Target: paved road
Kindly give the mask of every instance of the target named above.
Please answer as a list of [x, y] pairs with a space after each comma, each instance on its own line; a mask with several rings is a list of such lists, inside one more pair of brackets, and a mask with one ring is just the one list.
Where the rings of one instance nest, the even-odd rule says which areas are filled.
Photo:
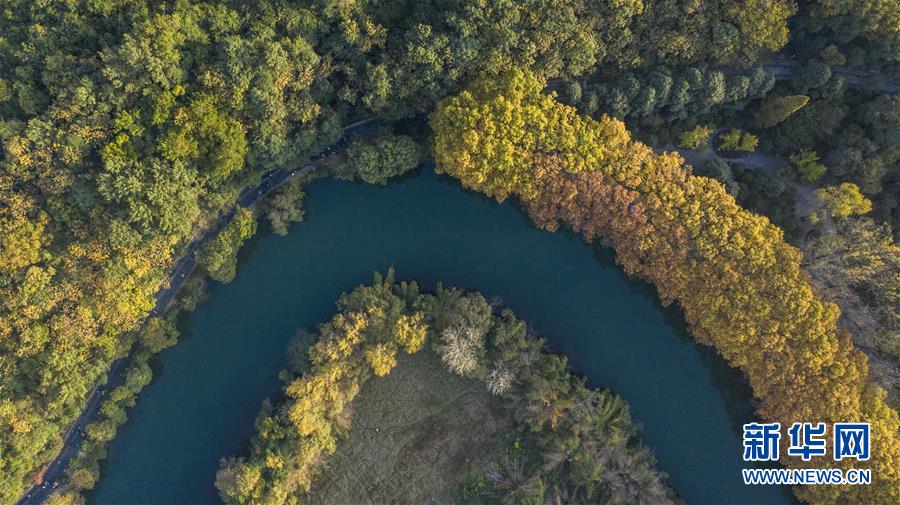
[[[45, 485], [33, 487], [17, 505], [36, 505], [44, 502], [51, 493], [73, 457], [77, 454], [84, 436], [84, 428], [97, 417], [106, 392], [118, 386], [131, 359], [130, 355], [113, 362], [108, 372], [108, 384], [96, 388], [91, 392], [85, 409], [66, 434], [61, 452], [48, 466], [44, 476]], [[341, 138], [325, 151], [314, 156], [302, 166], [292, 170], [279, 169], [266, 173], [258, 186], [245, 188], [238, 197], [237, 204], [244, 208], [250, 208], [262, 197], [276, 189], [288, 179], [308, 173], [321, 161], [346, 148], [351, 135], [371, 123], [373, 119], [367, 119], [345, 127]], [[186, 279], [196, 267], [195, 253], [205, 242], [230, 222], [236, 210], [231, 208], [188, 244], [183, 255], [174, 265], [170, 273], [168, 286], [157, 292], [157, 304], [149, 315], [156, 318], [166, 311]], [[848, 76], [848, 84], [854, 87], [867, 87], [872, 79], [880, 77], [880, 73], [843, 67], [832, 67], [832, 73]], [[799, 65], [795, 62], [778, 60], [764, 64], [762, 68], [779, 80], [786, 80], [791, 78]], [[771, 171], [781, 162], [778, 158], [762, 153], [753, 153], [737, 161]], [[671, 146], [666, 146], [655, 151], [677, 151], [691, 164], [698, 164], [706, 159], [690, 151], [679, 150]], [[879, 93], [897, 93], [900, 88], [893, 80], [882, 79]]]
[[707, 138], [707, 148], [702, 154], [695, 150], [681, 149], [671, 143], [661, 147], [653, 147], [654, 152], [661, 154], [665, 152], [677, 152], [688, 164], [698, 168], [702, 167], [707, 161], [716, 158], [726, 162], [739, 163], [752, 168], [773, 172], [788, 161], [780, 157], [759, 151], [744, 153], [737, 157], [731, 158], [724, 158], [714, 147], [716, 137], [729, 129], [727, 128], [720, 128], [710, 134]]
[[[113, 362], [107, 373], [107, 383], [96, 387], [89, 394], [86, 405], [81, 414], [70, 426], [63, 439], [63, 446], [56, 458], [49, 463], [44, 473], [44, 484], [32, 487], [19, 501], [17, 505], [37, 505], [46, 501], [62, 478], [69, 463], [79, 452], [86, 426], [98, 417], [100, 407], [109, 391], [119, 386], [124, 380], [124, 373], [132, 359], [130, 354]], [[252, 207], [259, 199], [273, 191], [290, 179], [304, 175], [313, 170], [320, 162], [333, 156], [347, 147], [353, 134], [365, 129], [376, 118], [369, 118], [344, 127], [341, 138], [324, 151], [312, 157], [303, 165], [292, 170], [277, 169], [265, 174], [258, 186], [245, 188], [238, 197], [237, 204], [243, 208]], [[168, 285], [157, 292], [156, 304], [148, 316], [157, 317], [166, 312], [183, 284], [196, 267], [195, 253], [209, 238], [213, 237], [231, 221], [237, 209], [233, 208], [223, 214], [195, 237], [186, 247], [182, 256], [175, 262], [168, 277]]]
[[[900, 85], [895, 81], [885, 77], [878, 71], [861, 70], [847, 67], [831, 66], [831, 73], [846, 76], [849, 87], [870, 89], [882, 94], [893, 94], [900, 92]], [[791, 60], [772, 60], [761, 65], [764, 71], [770, 74], [777, 80], [790, 80], [801, 64]], [[740, 75], [748, 73], [753, 67], [718, 66], [714, 68], [726, 75]], [[554, 84], [565, 80], [561, 78], [553, 78], [548, 80], [548, 84]], [[588, 81], [599, 80], [596, 76]], [[873, 89], [875, 85], [879, 86]]]

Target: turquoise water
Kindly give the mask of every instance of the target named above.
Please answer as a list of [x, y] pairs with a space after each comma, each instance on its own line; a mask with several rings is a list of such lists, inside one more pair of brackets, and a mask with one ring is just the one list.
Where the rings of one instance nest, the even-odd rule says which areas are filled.
[[306, 217], [286, 238], [270, 235], [254, 241], [244, 250], [237, 278], [230, 285], [211, 284], [208, 301], [181, 323], [183, 341], [158, 355], [154, 381], [144, 390], [128, 421], [112, 444], [102, 477], [88, 501], [94, 504], [185, 504], [219, 502], [213, 484], [219, 459], [245, 450], [261, 401], [279, 390], [278, 371], [285, 366], [285, 345], [298, 327], [313, 328], [331, 316], [339, 293], [371, 280], [373, 271], [396, 267], [399, 279], [416, 279], [428, 290], [438, 282], [481, 291], [487, 297], [497, 296], [548, 339], [551, 348], [568, 356], [573, 369], [585, 375], [592, 385], [612, 388], [627, 400], [670, 483], [688, 503], [792, 503], [785, 489], [742, 485], [740, 425], [753, 418], [749, 388], [713, 351], [693, 343], [677, 310], [662, 310], [651, 286], [628, 279], [613, 265], [609, 251], [587, 246], [574, 234], [538, 232], [512, 204], [498, 205], [435, 175], [428, 166], [419, 174], [384, 188], [324, 180], [307, 188]]

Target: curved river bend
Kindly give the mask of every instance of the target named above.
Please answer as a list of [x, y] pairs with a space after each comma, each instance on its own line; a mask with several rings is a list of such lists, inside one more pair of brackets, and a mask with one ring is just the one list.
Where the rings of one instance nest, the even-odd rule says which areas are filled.
[[395, 266], [400, 279], [416, 279], [428, 290], [438, 282], [481, 291], [487, 298], [496, 295], [546, 337], [554, 350], [567, 355], [573, 368], [586, 376], [592, 385], [612, 388], [630, 404], [634, 418], [643, 425], [642, 439], [653, 449], [672, 486], [689, 503], [792, 503], [786, 488], [742, 485], [740, 425], [753, 418], [748, 387], [712, 350], [693, 343], [677, 310], [662, 310], [651, 286], [627, 279], [612, 262], [609, 251], [586, 246], [573, 234], [540, 232], [510, 204], [497, 205], [433, 174], [430, 166], [420, 174], [384, 188], [326, 180], [308, 187], [305, 221], [295, 226], [287, 237], [269, 235], [247, 244], [236, 279], [228, 285], [211, 284], [208, 301], [181, 323], [182, 341], [159, 355], [153, 382], [144, 390], [117, 438], [112, 442], [102, 476], [88, 502], [95, 504], [187, 504], [219, 502], [213, 484], [219, 459], [243, 451], [253, 431], [253, 421], [263, 399], [279, 391], [278, 371], [285, 366], [286, 343], [298, 327], [313, 328], [330, 317], [339, 294], [371, 279], [373, 272]]

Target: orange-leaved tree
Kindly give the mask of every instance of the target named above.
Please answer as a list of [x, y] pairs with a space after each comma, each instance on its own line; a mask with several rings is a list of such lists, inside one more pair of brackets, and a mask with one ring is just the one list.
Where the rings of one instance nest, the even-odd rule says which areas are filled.
[[628, 273], [655, 283], [664, 304], [679, 303], [697, 341], [714, 346], [727, 361], [744, 372], [758, 401], [759, 417], [789, 425], [794, 422], [871, 422], [871, 460], [864, 462], [818, 458], [808, 462], [783, 456], [782, 463], [791, 467], [872, 468], [871, 486], [809, 486], [796, 489], [799, 498], [818, 503], [900, 503], [900, 421], [896, 412], [885, 404], [883, 391], [868, 380], [867, 360], [852, 344], [849, 333], [837, 325], [839, 308], [819, 298], [801, 267], [801, 252], [783, 241], [783, 232], [763, 217], [741, 208], [718, 181], [694, 175], [676, 154], [655, 155], [650, 148], [631, 139], [622, 122], [605, 116], [595, 121], [543, 93], [544, 84], [539, 78], [519, 70], [481, 79], [460, 94], [443, 100], [429, 119], [434, 132], [433, 149], [438, 171], [456, 176], [464, 185], [501, 201], [510, 196], [520, 197], [537, 226], [553, 231], [561, 220], [589, 241], [599, 238], [615, 249], [618, 261]]

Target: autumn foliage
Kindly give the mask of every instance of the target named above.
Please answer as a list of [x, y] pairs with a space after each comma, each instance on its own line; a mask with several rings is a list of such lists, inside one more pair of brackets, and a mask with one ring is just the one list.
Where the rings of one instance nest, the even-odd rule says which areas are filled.
[[650, 148], [631, 139], [622, 122], [605, 116], [598, 120], [578, 116], [575, 110], [542, 93], [545, 84], [532, 75], [518, 72], [482, 79], [458, 95], [444, 100], [429, 119], [434, 132], [433, 150], [438, 170], [459, 178], [463, 185], [501, 201], [510, 196], [520, 196], [536, 226], [554, 231], [562, 222], [591, 241], [598, 237], [616, 250], [617, 260], [627, 272], [656, 284], [663, 304], [679, 303], [697, 341], [714, 346], [729, 363], [745, 372], [757, 400], [759, 417], [789, 425], [793, 422], [871, 422], [873, 458], [866, 462], [837, 462], [823, 457], [804, 464], [799, 458], [782, 458], [787, 466], [872, 468], [872, 486], [821, 486], [796, 489], [800, 498], [817, 503], [900, 503], [900, 450], [898, 414], [884, 403], [885, 393], [869, 381], [867, 359], [852, 345], [849, 333], [837, 325], [839, 309], [819, 298], [800, 266], [801, 252], [783, 241], [783, 232], [767, 220], [740, 207], [717, 180], [695, 176], [677, 154], [655, 155]]

